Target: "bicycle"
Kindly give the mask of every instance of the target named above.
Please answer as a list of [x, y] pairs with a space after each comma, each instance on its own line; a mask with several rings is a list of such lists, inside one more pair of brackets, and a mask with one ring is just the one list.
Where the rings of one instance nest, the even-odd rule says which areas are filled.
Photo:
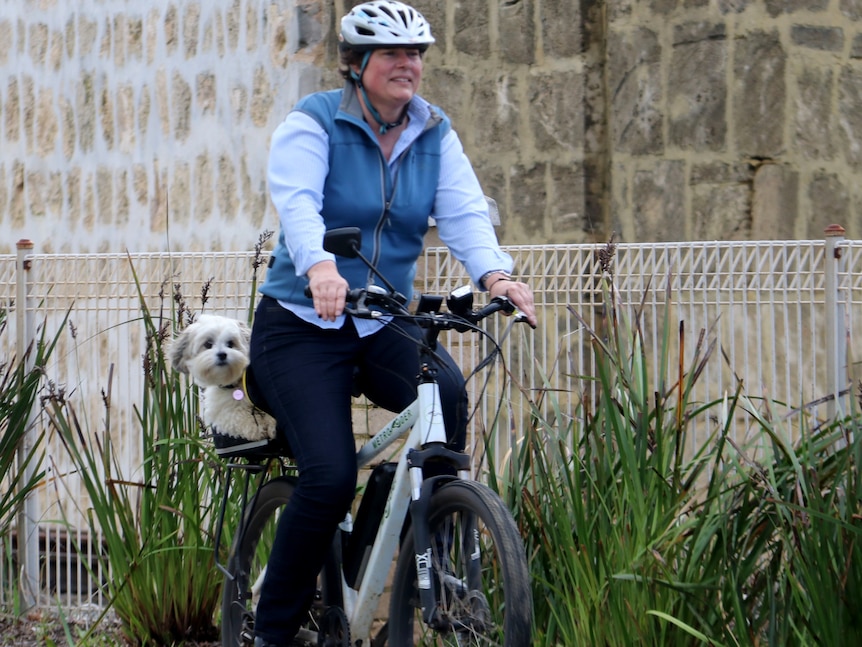
[[[531, 642], [532, 598], [524, 547], [516, 525], [504, 502], [488, 487], [470, 479], [470, 455], [446, 449], [438, 386], [427, 362], [441, 330], [483, 331], [475, 324], [499, 310], [510, 314], [515, 310], [506, 298], [496, 298], [484, 308], [473, 310], [470, 286], [454, 291], [447, 300], [448, 312], [441, 312], [442, 297], [422, 297], [414, 315], [405, 308], [405, 300], [359, 252], [359, 229], [344, 228], [327, 232], [324, 248], [336, 254], [361, 258], [386, 285], [350, 291], [347, 307], [353, 316], [411, 318], [426, 330], [416, 401], [392, 418], [356, 453], [359, 467], [368, 465], [398, 439], [410, 433], [397, 462], [382, 462], [373, 469], [354, 520], [349, 514], [338, 529], [330, 554], [318, 579], [318, 589], [309, 616], [298, 637], [299, 644], [352, 647], [427, 644], [527, 646]], [[246, 461], [227, 463], [227, 481], [221, 504], [221, 529], [234, 473], [244, 473], [241, 522], [235, 533], [227, 565], [218, 564], [225, 575], [222, 604], [222, 646], [243, 647], [253, 644], [255, 594], [262, 580], [279, 511], [292, 495], [297, 473], [286, 457], [290, 449], [271, 444], [242, 457]], [[374, 617], [397, 552], [397, 556], [387, 622], [373, 633]], [[458, 475], [425, 477], [422, 470], [427, 461], [444, 462], [456, 469]], [[259, 480], [250, 497], [254, 476]], [[221, 530], [215, 541], [218, 555]], [[524, 319], [516, 314], [512, 323]]]

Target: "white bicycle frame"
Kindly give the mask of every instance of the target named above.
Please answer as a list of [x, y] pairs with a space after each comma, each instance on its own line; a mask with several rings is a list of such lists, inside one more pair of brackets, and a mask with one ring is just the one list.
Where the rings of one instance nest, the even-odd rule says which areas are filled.
[[[446, 443], [446, 437], [438, 386], [436, 382], [418, 384], [418, 398], [377, 432], [357, 453], [357, 463], [360, 468], [366, 465], [410, 429], [410, 433], [401, 452], [382, 518], [363, 574], [357, 589], [350, 588], [342, 578], [343, 598], [353, 641], [362, 640], [362, 644], [369, 644], [371, 627], [388, 577], [411, 501], [419, 498], [422, 484], [421, 468], [410, 468], [408, 475], [407, 457], [410, 449], [419, 449], [430, 443]], [[469, 471], [458, 474], [462, 478], [469, 478]]]

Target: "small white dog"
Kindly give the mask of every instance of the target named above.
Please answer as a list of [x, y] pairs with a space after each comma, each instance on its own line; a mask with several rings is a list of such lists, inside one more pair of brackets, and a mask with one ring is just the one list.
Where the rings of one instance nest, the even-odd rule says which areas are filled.
[[249, 363], [250, 329], [246, 324], [237, 320], [215, 315], [200, 315], [194, 322], [186, 327], [173, 341], [169, 350], [169, 358], [174, 370], [190, 375], [201, 388], [202, 416], [204, 424], [210, 427], [214, 434], [250, 441], [265, 441], [275, 437], [275, 420], [252, 403], [245, 391], [243, 375]]

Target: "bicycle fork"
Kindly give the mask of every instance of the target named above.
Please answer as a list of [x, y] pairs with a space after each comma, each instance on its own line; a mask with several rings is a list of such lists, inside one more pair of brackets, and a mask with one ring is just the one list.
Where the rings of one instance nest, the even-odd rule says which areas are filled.
[[[425, 465], [432, 461], [438, 465], [446, 465], [454, 469], [461, 476], [468, 475], [470, 466], [470, 457], [466, 454], [445, 448], [446, 434], [442, 419], [438, 387], [432, 376], [423, 372], [419, 386], [420, 418], [418, 422], [423, 440], [422, 449], [410, 449], [407, 454], [407, 467], [410, 475], [411, 489], [410, 517], [414, 538], [417, 584], [424, 622], [436, 630], [443, 631], [451, 629], [451, 622], [441, 614], [437, 602], [437, 593], [433, 585], [435, 575], [432, 560], [432, 539], [429, 526], [429, 517], [431, 496], [440, 484], [455, 479], [453, 475], [425, 477]], [[445, 543], [450, 538], [441, 538]]]

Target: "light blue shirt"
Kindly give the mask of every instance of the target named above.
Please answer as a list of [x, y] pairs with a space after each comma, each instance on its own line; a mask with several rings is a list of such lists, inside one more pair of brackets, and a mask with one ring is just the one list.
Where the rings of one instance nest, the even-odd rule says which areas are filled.
[[[292, 110], [280, 126], [283, 135], [275, 140], [270, 154], [269, 175], [273, 201], [278, 212], [286, 243], [298, 276], [304, 275], [312, 265], [325, 260], [333, 260], [333, 256], [321, 248], [322, 237], [326, 227], [320, 214], [323, 201], [322, 187], [329, 171], [329, 145], [327, 132], [310, 115]], [[456, 133], [451, 128], [441, 142], [441, 164], [432, 217], [436, 223], [439, 236], [458, 260], [462, 262], [476, 285], [485, 273], [494, 270], [512, 271], [512, 258], [500, 249], [489, 215], [484, 194]], [[389, 173], [395, 175], [402, 155], [422, 132], [430, 115], [429, 104], [415, 95], [408, 107], [408, 123], [396, 142], [388, 162]], [[303, 320], [322, 328], [341, 328], [347, 317], [342, 315], [332, 322], [321, 320], [312, 307], [279, 302]], [[354, 324], [361, 337], [379, 330], [382, 321], [354, 318]]]

